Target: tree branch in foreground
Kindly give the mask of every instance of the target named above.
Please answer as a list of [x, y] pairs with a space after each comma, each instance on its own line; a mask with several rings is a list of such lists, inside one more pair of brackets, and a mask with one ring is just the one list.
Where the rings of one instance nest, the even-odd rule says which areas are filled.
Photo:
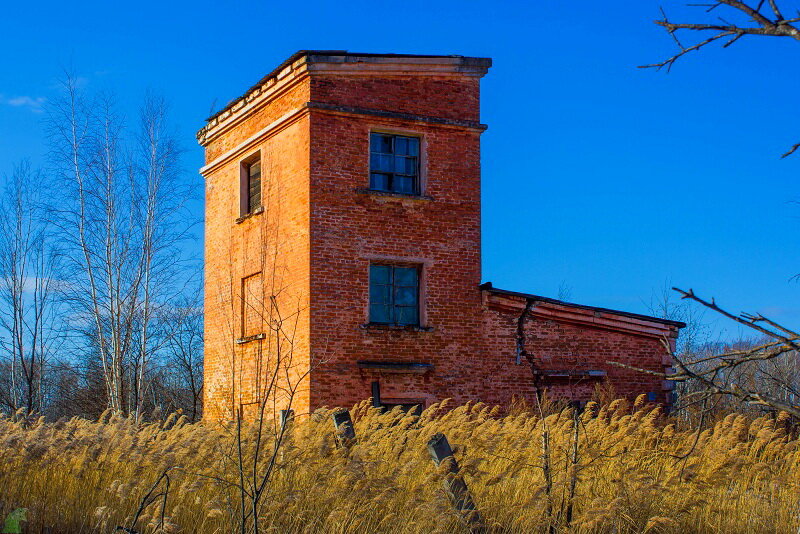
[[733, 397], [745, 403], [784, 411], [800, 418], [800, 406], [797, 401], [797, 397], [790, 394], [780, 395], [781, 391], [791, 392], [791, 388], [779, 389], [777, 393], [768, 389], [763, 381], [749, 379], [745, 380], [741, 379], [737, 370], [744, 367], [796, 355], [800, 352], [800, 334], [760, 314], [734, 314], [718, 306], [712, 297], [710, 301], [696, 295], [691, 288], [687, 291], [677, 288], [673, 288], [682, 298], [691, 300], [752, 330], [774, 341], [761, 344], [748, 349], [729, 351], [710, 359], [705, 359], [701, 362], [687, 362], [673, 353], [678, 368], [675, 373], [666, 375], [665, 379], [679, 381], [694, 380], [703, 387], [708, 396], [721, 395]]
[[[722, 6], [727, 8], [735, 16], [743, 17], [747, 21], [741, 24], [731, 23], [720, 16], [709, 22], [687, 23], [678, 23], [671, 21], [662, 8], [662, 18], [653, 22], [665, 29], [673, 39], [680, 50], [675, 54], [661, 62], [639, 66], [639, 68], [654, 68], [659, 70], [665, 67], [668, 73], [676, 61], [691, 52], [697, 51], [717, 41], [723, 41], [722, 48], [727, 48], [743, 37], [751, 35], [779, 37], [787, 37], [800, 41], [800, 29], [797, 25], [800, 20], [800, 10], [794, 18], [785, 18], [776, 0], [769, 0], [767, 8], [765, 0], [761, 0], [754, 6], [749, 2], [734, 0], [718, 0], [707, 4], [688, 4], [697, 7], [704, 7], [707, 14]], [[711, 35], [689, 46], [685, 46], [679, 38], [679, 34], [697, 32], [703, 35]], [[796, 143], [780, 157], [785, 158], [800, 149], [800, 143]]]

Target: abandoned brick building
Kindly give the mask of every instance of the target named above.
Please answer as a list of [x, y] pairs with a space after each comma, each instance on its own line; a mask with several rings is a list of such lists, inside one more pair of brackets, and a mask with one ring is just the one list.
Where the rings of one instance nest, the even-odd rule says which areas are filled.
[[447, 398], [505, 404], [515, 396], [532, 398], [536, 387], [546, 388], [556, 396], [585, 401], [600, 381], [609, 380], [621, 395], [647, 394], [652, 401], [669, 402], [671, 386], [657, 377], [606, 363], [611, 361], [660, 372], [672, 365], [664, 341], [674, 344], [682, 323], [498, 289], [481, 282], [480, 135], [486, 128], [479, 119], [479, 81], [491, 65], [491, 59], [470, 57], [348, 53], [343, 51], [300, 51], [207, 121], [197, 138], [205, 149], [206, 163], [201, 172], [206, 181], [205, 286], [205, 414], [212, 419], [230, 417], [235, 408], [247, 413], [265, 399], [273, 410], [285, 408], [290, 396], [296, 414], [324, 406], [348, 406], [367, 398], [384, 405], [425, 405]]

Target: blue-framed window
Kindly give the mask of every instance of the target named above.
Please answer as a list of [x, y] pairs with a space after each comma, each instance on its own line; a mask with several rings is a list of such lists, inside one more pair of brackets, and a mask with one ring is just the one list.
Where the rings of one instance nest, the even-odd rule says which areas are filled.
[[370, 137], [370, 189], [381, 191], [409, 194], [420, 194], [419, 171], [419, 154], [420, 140], [416, 137], [379, 133], [372, 133]]
[[371, 264], [370, 269], [369, 296], [369, 323], [403, 325], [407, 326], [419, 325], [419, 268], [412, 266], [398, 266], [379, 264]]

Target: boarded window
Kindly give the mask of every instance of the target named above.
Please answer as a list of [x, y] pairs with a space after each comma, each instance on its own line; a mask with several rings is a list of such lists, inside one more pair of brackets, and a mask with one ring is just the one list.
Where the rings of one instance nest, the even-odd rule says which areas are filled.
[[242, 299], [241, 338], [247, 338], [252, 337], [263, 333], [264, 304], [263, 294], [262, 273], [257, 273], [242, 279]]
[[419, 175], [419, 138], [397, 135], [378, 133], [372, 133], [370, 139], [370, 188], [374, 190], [410, 194], [420, 194]]
[[419, 268], [415, 266], [400, 266], [373, 264], [370, 268], [370, 306], [369, 319], [371, 323], [406, 325], [419, 325]]

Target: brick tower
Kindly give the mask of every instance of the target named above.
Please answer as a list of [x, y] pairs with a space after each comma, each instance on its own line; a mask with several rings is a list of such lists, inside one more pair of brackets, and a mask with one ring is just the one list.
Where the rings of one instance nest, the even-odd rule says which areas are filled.
[[206, 180], [206, 312], [205, 415], [211, 419], [230, 417], [234, 409], [251, 412], [270, 390], [269, 409], [283, 409], [291, 396], [294, 410], [300, 414], [324, 405], [348, 406], [371, 396], [383, 405], [424, 405], [447, 397], [480, 398], [482, 382], [473, 378], [480, 370], [483, 318], [481, 289], [480, 162], [479, 81], [491, 65], [491, 59], [444, 56], [354, 54], [341, 51], [300, 51], [209, 120], [197, 137], [207, 154], [202, 173]]
[[481, 285], [480, 167], [479, 81], [491, 64], [490, 59], [442, 56], [356, 54], [339, 51], [300, 51], [209, 120], [197, 136], [207, 153], [202, 173], [206, 179], [205, 414], [208, 419], [226, 419], [239, 409], [248, 417], [264, 402], [269, 413], [291, 406], [299, 414], [324, 406], [348, 406], [372, 396], [375, 405], [414, 407], [445, 399], [506, 404], [515, 396], [531, 399], [543, 391], [580, 403], [590, 398], [600, 381], [611, 381], [618, 394], [670, 404], [672, 385], [657, 378], [672, 363], [670, 354], [683, 323], [626, 312], [578, 304]]

